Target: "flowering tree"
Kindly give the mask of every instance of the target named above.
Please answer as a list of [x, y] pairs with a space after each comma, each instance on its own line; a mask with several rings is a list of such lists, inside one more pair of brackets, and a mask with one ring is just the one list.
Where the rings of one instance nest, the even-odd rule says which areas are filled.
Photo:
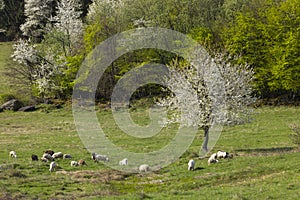
[[60, 0], [62, 1], [58, 2], [56, 15], [53, 19], [55, 23], [54, 28], [55, 32], [61, 33], [61, 38], [57, 40], [62, 44], [65, 56], [70, 55], [71, 55], [75, 48], [76, 48], [76, 44], [80, 43], [82, 37], [83, 31], [83, 24], [81, 19], [80, 18], [82, 11], [80, 10], [81, 6], [79, 0]]
[[61, 82], [66, 76], [65, 71], [68, 67], [67, 63], [68, 57], [73, 55], [74, 50], [81, 39], [83, 27], [81, 19], [81, 10], [80, 12], [81, 5], [78, 0], [62, 0], [57, 2], [56, 13], [53, 10], [54, 6], [53, 5], [54, 0], [38, 1], [26, 0], [25, 9], [25, 13], [27, 17], [26, 22], [20, 27], [26, 37], [27, 35], [27, 40], [19, 40], [14, 47], [14, 52], [12, 56], [14, 60], [21, 64], [22, 68], [15, 70], [20, 73], [35, 87], [39, 94], [43, 99], [52, 96], [63, 93], [64, 88], [62, 86]]
[[[179, 123], [183, 126], [193, 126], [203, 129], [205, 138], [202, 147], [203, 152], [208, 152], [209, 132], [212, 123], [232, 125], [236, 124], [240, 124], [248, 121], [251, 113], [250, 105], [254, 103], [255, 99], [252, 95], [252, 87], [253, 71], [249, 68], [245, 66], [232, 66], [229, 62], [221, 61], [217, 61], [209, 58], [205, 58], [200, 65], [192, 66], [183, 61], [176, 59], [171, 62], [169, 66], [171, 75], [164, 79], [172, 93], [165, 98], [159, 99], [159, 105], [166, 107], [171, 114], [166, 120], [164, 124]], [[184, 112], [180, 109], [183, 107], [188, 108]], [[212, 68], [218, 69], [218, 73], [215, 73]]]
[[31, 38], [37, 39], [41, 39], [45, 32], [45, 26], [50, 22], [49, 20], [54, 11], [54, 7], [53, 6], [54, 0], [25, 0], [25, 8], [24, 13], [26, 17], [26, 23], [22, 24], [20, 28], [24, 35]]

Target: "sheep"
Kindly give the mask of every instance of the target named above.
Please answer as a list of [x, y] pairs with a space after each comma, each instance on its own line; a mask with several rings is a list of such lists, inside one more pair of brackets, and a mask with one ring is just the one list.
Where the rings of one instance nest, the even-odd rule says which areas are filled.
[[108, 157], [105, 155], [101, 155], [96, 153], [92, 153], [92, 159], [96, 162], [103, 161], [107, 161], [105, 162], [109, 161]]
[[41, 161], [44, 162], [48, 162], [49, 160], [44, 157], [41, 157]]
[[47, 162], [46, 160], [51, 161], [55, 160], [54, 159], [50, 154], [46, 153], [44, 153], [41, 159], [42, 161], [46, 161]]
[[229, 157], [229, 153], [227, 152], [218, 151], [217, 153], [217, 157], [218, 159], [223, 158], [224, 158], [224, 159]]
[[32, 161], [38, 161], [38, 156], [34, 154], [33, 153], [31, 157]]
[[9, 155], [11, 156], [9, 157], [16, 158], [17, 158], [16, 152], [14, 151], [10, 151]]
[[69, 154], [64, 154], [63, 157], [63, 159], [71, 159], [73, 157]]
[[87, 165], [85, 161], [81, 159], [81, 160], [78, 161], [78, 165], [83, 166], [83, 165]]
[[208, 160], [208, 165], [212, 163], [217, 163], [218, 162], [217, 157], [217, 153], [213, 153], [215, 154], [212, 154]]
[[128, 165], [128, 159], [126, 158], [122, 159], [124, 160], [119, 161], [119, 165]]
[[77, 161], [71, 161], [71, 166], [78, 166], [79, 165]]
[[63, 156], [62, 152], [57, 152], [52, 155], [52, 156], [54, 159], [59, 158], [63, 158]]
[[190, 161], [189, 159], [188, 165], [188, 169], [189, 171], [194, 170], [195, 162], [195, 161], [191, 159]]
[[52, 156], [54, 153], [55, 152], [51, 150], [47, 150], [43, 153], [50, 154]]
[[139, 166], [139, 171], [141, 172], [145, 172], [150, 171], [150, 169], [149, 165], [145, 164], [143, 164]]
[[50, 165], [49, 171], [52, 172], [56, 169], [57, 165], [55, 162], [51, 162]]

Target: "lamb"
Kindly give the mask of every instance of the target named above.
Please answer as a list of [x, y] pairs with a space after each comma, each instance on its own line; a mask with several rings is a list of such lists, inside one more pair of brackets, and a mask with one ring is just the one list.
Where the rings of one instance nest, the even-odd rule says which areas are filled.
[[78, 166], [79, 166], [78, 162], [76, 161], [71, 161], [71, 166], [75, 166], [73, 167]]
[[73, 157], [69, 154], [64, 154], [63, 157], [63, 159], [71, 159]]
[[145, 164], [143, 164], [139, 166], [139, 171], [142, 172], [146, 172], [150, 171], [150, 169], [149, 165]]
[[16, 158], [17, 158], [16, 152], [14, 151], [10, 151], [9, 155], [11, 156], [9, 157]]
[[119, 161], [119, 165], [128, 165], [128, 159], [126, 158], [122, 159], [124, 160]]
[[57, 165], [55, 162], [51, 162], [50, 165], [49, 171], [52, 172], [56, 169]]
[[217, 157], [217, 153], [213, 153], [215, 154], [212, 154], [208, 160], [208, 164], [215, 163], [217, 163], [218, 162]]
[[195, 161], [191, 159], [190, 161], [189, 159], [188, 165], [188, 169], [189, 171], [194, 170], [195, 162]]
[[32, 154], [31, 159], [32, 157], [32, 161], [38, 161], [38, 156], [34, 154]]
[[52, 161], [55, 159], [49, 154], [48, 153], [44, 153], [41, 159], [41, 160], [45, 162]]
[[59, 158], [63, 158], [63, 156], [62, 152], [59, 152], [55, 153], [52, 155], [53, 159]]

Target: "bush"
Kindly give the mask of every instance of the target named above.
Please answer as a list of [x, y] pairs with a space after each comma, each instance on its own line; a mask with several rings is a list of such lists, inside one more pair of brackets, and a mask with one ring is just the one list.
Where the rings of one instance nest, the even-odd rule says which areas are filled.
[[295, 124], [291, 124], [290, 127], [292, 129], [293, 133], [290, 134], [290, 137], [293, 143], [298, 145], [298, 149], [300, 152], [300, 126]]
[[16, 99], [16, 97], [12, 94], [1, 94], [0, 97], [0, 103], [1, 105], [7, 102], [8, 101], [13, 100], [11, 99]]

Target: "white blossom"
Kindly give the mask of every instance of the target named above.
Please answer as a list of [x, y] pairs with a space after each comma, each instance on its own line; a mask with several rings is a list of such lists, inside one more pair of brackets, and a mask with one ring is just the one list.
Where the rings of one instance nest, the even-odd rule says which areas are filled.
[[41, 37], [44, 33], [44, 28], [49, 22], [48, 18], [49, 19], [53, 11], [53, 4], [54, 0], [25, 0], [25, 8], [24, 13], [26, 17], [26, 22], [20, 26], [21, 31], [22, 31], [25, 36], [37, 38]]
[[81, 18], [80, 18], [82, 13], [81, 9], [81, 5], [79, 0], [60, 0], [62, 1], [58, 2], [56, 16], [51, 18], [51, 20], [55, 22], [54, 26], [57, 31], [63, 33], [66, 37], [71, 46], [74, 46], [80, 40], [83, 33], [83, 24]]

